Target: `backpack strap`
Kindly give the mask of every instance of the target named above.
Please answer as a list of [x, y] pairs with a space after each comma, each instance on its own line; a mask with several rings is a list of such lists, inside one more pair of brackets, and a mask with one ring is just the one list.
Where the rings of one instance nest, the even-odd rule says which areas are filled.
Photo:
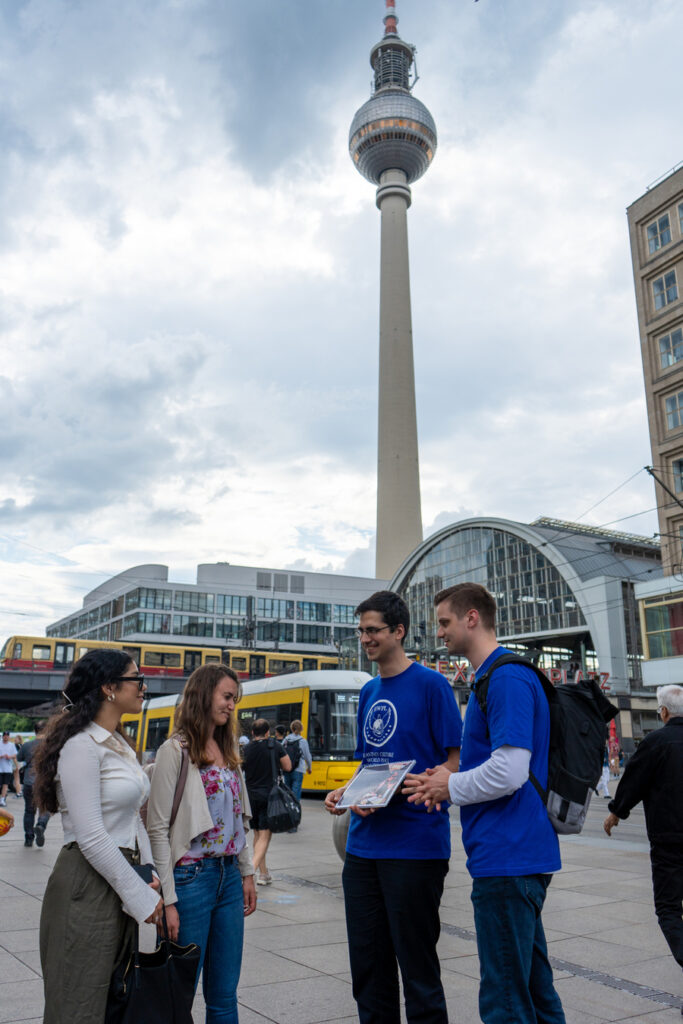
[[272, 776], [273, 782], [277, 783], [279, 776], [279, 770], [276, 764], [274, 745], [274, 741], [272, 737], [268, 737], [267, 743], [270, 753]]
[[[487, 695], [492, 673], [498, 668], [508, 664], [519, 664], [532, 670], [539, 680], [550, 705], [556, 702], [556, 695], [554, 687], [542, 670], [528, 660], [518, 655], [510, 653], [501, 655], [496, 659], [482, 676], [475, 680], [471, 687], [483, 716], [487, 720]], [[547, 792], [530, 769], [529, 771], [529, 779], [545, 806], [547, 801]], [[487, 722], [487, 738], [490, 735]]]

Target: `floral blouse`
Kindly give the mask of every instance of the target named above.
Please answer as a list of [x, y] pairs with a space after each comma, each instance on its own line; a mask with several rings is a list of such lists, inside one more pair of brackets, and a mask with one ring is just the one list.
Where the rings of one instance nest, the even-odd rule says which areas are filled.
[[243, 822], [239, 780], [236, 773], [227, 767], [221, 768], [211, 765], [200, 770], [209, 809], [214, 825], [211, 829], [193, 839], [189, 851], [178, 861], [179, 865], [192, 864], [208, 856], [213, 857], [240, 853], [246, 843]]

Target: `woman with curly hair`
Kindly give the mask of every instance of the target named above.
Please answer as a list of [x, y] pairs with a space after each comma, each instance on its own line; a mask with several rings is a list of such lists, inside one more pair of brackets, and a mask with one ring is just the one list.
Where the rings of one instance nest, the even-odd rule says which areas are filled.
[[[207, 1024], [238, 1024], [237, 986], [240, 975], [245, 917], [256, 909], [254, 870], [245, 837], [251, 814], [242, 771], [233, 713], [241, 695], [238, 677], [226, 666], [211, 663], [195, 670], [186, 683], [178, 712], [175, 734], [160, 747], [155, 762], [147, 814], [147, 823], [154, 859], [164, 892], [166, 920], [170, 937], [184, 945], [195, 942], [202, 951], [196, 979], [202, 969]], [[169, 823], [184, 757], [187, 761], [187, 776], [173, 826]]]
[[158, 878], [148, 885], [133, 868], [134, 863], [152, 863], [151, 848], [138, 811], [147, 798], [150, 784], [120, 730], [121, 715], [138, 713], [145, 693], [144, 679], [131, 657], [121, 650], [92, 650], [73, 664], [64, 693], [65, 707], [49, 721], [36, 761], [34, 799], [41, 810], [61, 813], [65, 842], [47, 884], [40, 921], [40, 951], [45, 993], [44, 1024], [104, 1024], [109, 983], [116, 964], [132, 950], [137, 925], [142, 922], [160, 922], [163, 909]]

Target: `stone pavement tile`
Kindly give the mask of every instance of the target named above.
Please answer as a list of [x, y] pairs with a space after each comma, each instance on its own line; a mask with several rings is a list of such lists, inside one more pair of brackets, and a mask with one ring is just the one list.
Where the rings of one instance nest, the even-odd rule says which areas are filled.
[[641, 899], [647, 902], [652, 903], [652, 885], [651, 878], [646, 876], [627, 877], [623, 875], [606, 882], [594, 882], [590, 876], [586, 876], [585, 883], [574, 887], [577, 892], [588, 893], [596, 893], [610, 896], [615, 900], [622, 900]]
[[[296, 938], [297, 948], [333, 943], [346, 942], [346, 927], [344, 921], [331, 921], [297, 925], [296, 932]], [[290, 944], [292, 933], [291, 925], [284, 926], [284, 922], [282, 927], [271, 927], [267, 929], [251, 930], [247, 928], [245, 942], [249, 945], [262, 950], [276, 951], [282, 947], [284, 943]], [[250, 917], [248, 922], [254, 918]]]
[[465, 956], [469, 956], [476, 953], [476, 942], [472, 939], [452, 934], [442, 931], [439, 940], [437, 947], [438, 954], [441, 959], [445, 958]]
[[41, 907], [41, 902], [29, 896], [20, 896], [4, 900], [1, 905], [3, 922], [11, 921], [12, 929], [20, 930], [35, 929], [39, 926]]
[[336, 978], [322, 977], [274, 984], [262, 984], [249, 989], [240, 989], [240, 1004], [245, 1006], [280, 1024], [320, 1024], [355, 1014], [356, 1008], [350, 985]]
[[591, 969], [611, 974], [616, 973], [622, 964], [641, 962], [657, 955], [656, 953], [649, 954], [642, 950], [636, 950], [624, 945], [597, 940], [593, 935], [589, 937], [577, 937], [557, 941], [550, 944], [549, 952], [550, 956]]
[[618, 927], [623, 928], [623, 924], [618, 915], [618, 909], [612, 905], [612, 913], [608, 912], [604, 904], [596, 907], [584, 907], [578, 910], [564, 910], [554, 911], [544, 908], [543, 915], [543, 924], [546, 929], [553, 928], [571, 935], [586, 935], [599, 932]]
[[34, 980], [17, 982], [8, 984], [0, 984], [0, 1024], [12, 1024], [37, 1018], [42, 1021], [43, 1003], [43, 981], [34, 977]]
[[240, 978], [240, 989], [256, 986], [265, 979], [270, 983], [280, 982], [315, 977], [315, 971], [306, 966], [305, 961], [301, 961], [294, 958], [286, 958], [275, 953], [262, 950], [254, 950], [247, 954], [243, 953], [242, 968]]
[[446, 971], [442, 974], [442, 980], [448, 1011], [449, 1021], [453, 1024], [460, 1024], [464, 1021], [473, 1022], [479, 1020], [478, 1001], [479, 984], [478, 980], [467, 975]]
[[[348, 948], [347, 941], [332, 943], [320, 946], [311, 946], [288, 949], [280, 955], [286, 957], [287, 961], [305, 965], [320, 973], [334, 975], [338, 977], [348, 974], [349, 962]], [[267, 973], [262, 976], [272, 980]], [[297, 976], [292, 972], [292, 977]]]
[[593, 1016], [603, 1021], [619, 1021], [655, 1011], [659, 1008], [656, 1003], [624, 991], [601, 985], [583, 978], [574, 977], [556, 980], [556, 988], [565, 1009], [571, 1008]]
[[10, 953], [2, 951], [0, 954], [0, 980], [4, 987], [9, 983], [34, 980], [40, 976], [33, 970], [19, 959]]
[[612, 913], [621, 919], [624, 924], [635, 925], [657, 923], [653, 901], [646, 902], [642, 901], [622, 901], [611, 901], [610, 905], [605, 905], [605, 909], [608, 913]]
[[[553, 876], [552, 886], [559, 888], [572, 888], [579, 892], [591, 892], [601, 895], [608, 895], [616, 891], [618, 899], [618, 890], [630, 882], [642, 885], [642, 875], [634, 868], [624, 872], [617, 872], [605, 867], [590, 867], [581, 868], [580, 872], [573, 870], [569, 872], [563, 870]], [[600, 860], [604, 864], [604, 856]], [[581, 873], [583, 877], [576, 877]]]
[[30, 951], [15, 952], [14, 956], [16, 960], [20, 961], [33, 971], [38, 977], [42, 977], [42, 968], [40, 960], [40, 955], [38, 950], [28, 950]]
[[679, 1008], [667, 1008], [664, 1007], [651, 1013], [637, 1017], [638, 1024], [674, 1024], [677, 1020], [680, 1024], [681, 1016]]
[[478, 981], [480, 976], [480, 967], [478, 955], [474, 952], [469, 955], [461, 955], [453, 957], [440, 957], [442, 971], [450, 971], [468, 976]]
[[25, 950], [37, 950], [39, 947], [39, 931], [36, 927], [31, 929], [15, 930], [9, 930], [5, 931], [0, 934], [0, 946], [10, 952], [21, 952]]
[[555, 886], [555, 876], [549, 888], [543, 912], [544, 918], [547, 913], [563, 910], [577, 910], [584, 907], [597, 906], [614, 902], [612, 897], [592, 894], [579, 893], [571, 889], [560, 889]]
[[623, 926], [619, 928], [606, 929], [591, 936], [595, 939], [639, 950], [641, 954], [641, 959], [650, 958], [663, 955], [670, 951], [659, 926], [653, 921], [647, 924]]
[[343, 902], [325, 896], [316, 901], [295, 899], [291, 902], [279, 901], [273, 887], [269, 887], [269, 892], [263, 903], [264, 907], [272, 917], [284, 921], [306, 923], [327, 921], [336, 917], [343, 920], [344, 912]]
[[621, 978], [674, 994], [679, 997], [683, 997], [683, 973], [671, 954], [667, 952], [665, 956], [652, 958], [645, 961], [622, 966], [613, 972]]

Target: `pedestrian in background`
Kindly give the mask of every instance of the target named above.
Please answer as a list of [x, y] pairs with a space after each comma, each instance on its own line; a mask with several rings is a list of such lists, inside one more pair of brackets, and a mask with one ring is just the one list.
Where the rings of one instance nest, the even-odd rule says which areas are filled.
[[9, 786], [13, 784], [14, 771], [17, 767], [16, 757], [17, 753], [16, 746], [11, 741], [9, 732], [4, 732], [0, 744], [0, 807], [6, 806], [6, 799]]
[[665, 727], [646, 734], [628, 762], [613, 799], [608, 806], [610, 813], [604, 821], [605, 832], [611, 836], [612, 829], [628, 817], [634, 806], [643, 801], [650, 851], [655, 909], [660, 927], [676, 961], [683, 969], [683, 686], [667, 685], [657, 689], [658, 712]]
[[[293, 720], [290, 725], [290, 733], [285, 737], [283, 746], [290, 759], [293, 768], [284, 777], [286, 783], [300, 802], [304, 772], [312, 773], [312, 761], [310, 749], [307, 741], [302, 735], [303, 725], [300, 720]], [[291, 833], [296, 833], [297, 827], [287, 830]]]
[[[241, 968], [245, 917], [256, 910], [254, 871], [246, 841], [251, 813], [240, 765], [240, 753], [234, 726], [235, 709], [241, 694], [237, 676], [230, 668], [219, 664], [208, 664], [195, 670], [187, 681], [179, 707], [174, 735], [158, 749], [147, 814], [151, 845], [164, 892], [166, 921], [170, 937], [184, 946], [194, 942], [201, 948], [196, 983], [202, 970], [207, 1024], [238, 1024], [237, 989]], [[184, 756], [188, 759], [186, 778], [173, 825], [170, 820]]]
[[158, 878], [147, 884], [132, 866], [137, 863], [152, 864], [152, 853], [138, 810], [149, 794], [149, 782], [119, 726], [122, 714], [139, 714], [144, 698], [144, 681], [130, 655], [120, 650], [100, 649], [89, 652], [72, 665], [64, 692], [65, 708], [49, 721], [35, 760], [34, 802], [44, 810], [62, 815], [64, 843], [47, 884], [40, 920], [40, 952], [45, 994], [44, 1024], [100, 1024], [104, 1022], [110, 981], [115, 966], [132, 952], [137, 924], [161, 921], [162, 906]]
[[[254, 832], [254, 867], [257, 873], [257, 885], [267, 885], [272, 883], [272, 878], [267, 868], [266, 857], [272, 834], [268, 827], [267, 810], [268, 795], [274, 783], [273, 768], [273, 756], [277, 768], [288, 773], [291, 769], [291, 762], [280, 742], [270, 738], [270, 726], [266, 719], [260, 718], [255, 721], [252, 728], [252, 740], [244, 750], [244, 761], [246, 781], [252, 810], [252, 825]], [[273, 745], [272, 756], [269, 744]]]
[[[33, 789], [35, 781], [35, 758], [42, 742], [42, 737], [44, 726], [44, 722], [37, 722], [35, 726], [36, 738], [21, 744], [17, 753], [18, 760], [24, 762], [23, 794], [25, 805], [23, 824], [25, 836], [24, 847], [33, 847], [34, 837], [37, 847], [43, 847], [45, 842], [45, 831], [51, 815], [45, 811], [38, 811], [33, 798]], [[36, 824], [36, 814], [38, 814], [38, 819]]]

